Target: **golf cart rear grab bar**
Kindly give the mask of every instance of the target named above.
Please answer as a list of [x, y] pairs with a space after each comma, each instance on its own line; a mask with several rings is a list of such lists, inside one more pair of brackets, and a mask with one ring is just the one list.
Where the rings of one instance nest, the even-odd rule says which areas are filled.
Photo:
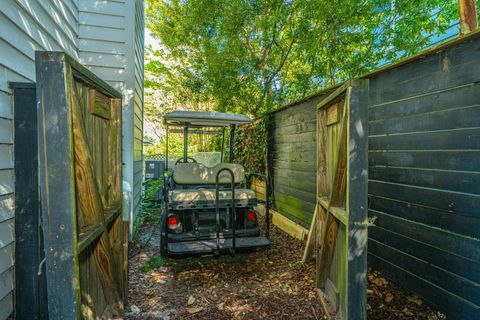
[[219, 183], [220, 178], [220, 174], [224, 171], [228, 172], [230, 176], [230, 184], [232, 199], [231, 211], [232, 219], [231, 217], [232, 231], [232, 243], [231, 254], [235, 256], [236, 246], [236, 223], [235, 200], [235, 187], [234, 174], [232, 170], [228, 168], [222, 168], [217, 172], [216, 179], [215, 190], [216, 188], [216, 196], [215, 200], [216, 204], [216, 244], [217, 254], [220, 255], [220, 219], [219, 206], [220, 198], [219, 193], [220, 181]]

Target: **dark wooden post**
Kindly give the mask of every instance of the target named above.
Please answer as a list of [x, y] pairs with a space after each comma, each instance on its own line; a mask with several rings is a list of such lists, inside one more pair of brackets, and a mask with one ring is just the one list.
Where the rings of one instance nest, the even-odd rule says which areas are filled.
[[460, 18], [461, 36], [477, 30], [478, 28], [478, 21], [476, 9], [476, 0], [458, 0], [460, 14]]
[[80, 291], [78, 258], [76, 208], [73, 157], [72, 115], [71, 102], [66, 85], [71, 77], [71, 69], [65, 61], [65, 55], [58, 53], [36, 52], [37, 100], [38, 109], [39, 151], [39, 167], [40, 187], [42, 202], [42, 222], [45, 248], [47, 285], [48, 289], [48, 306], [49, 316], [53, 319], [80, 319]]
[[20, 289], [15, 290], [15, 315], [17, 319], [48, 319], [48, 314], [46, 296], [45, 265], [42, 261], [44, 257], [43, 246], [40, 224], [40, 212], [38, 204], [39, 200], [38, 194], [39, 190], [38, 183], [38, 147], [36, 97], [35, 83], [9, 83], [13, 90], [15, 138], [15, 257], [15, 287]]

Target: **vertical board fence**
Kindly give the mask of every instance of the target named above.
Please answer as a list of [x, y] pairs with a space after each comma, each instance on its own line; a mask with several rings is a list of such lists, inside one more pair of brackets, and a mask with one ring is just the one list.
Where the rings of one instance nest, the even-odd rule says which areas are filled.
[[127, 274], [128, 224], [122, 221], [121, 156], [121, 94], [116, 91], [64, 53], [54, 52], [37, 52], [36, 57], [39, 142], [40, 183], [42, 210], [42, 222], [46, 255], [46, 268], [49, 316], [56, 319], [84, 318], [89, 319], [122, 317], [128, 283]]
[[316, 285], [326, 297], [338, 319], [366, 319], [367, 255], [367, 172], [367, 130], [368, 80], [354, 80], [346, 83], [322, 101], [318, 106], [317, 119], [317, 203], [313, 220], [314, 226], [315, 252], [317, 263]]

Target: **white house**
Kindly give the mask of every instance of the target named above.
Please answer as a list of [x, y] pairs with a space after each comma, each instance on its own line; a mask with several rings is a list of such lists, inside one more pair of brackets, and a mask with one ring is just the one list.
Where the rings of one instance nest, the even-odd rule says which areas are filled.
[[143, 0], [2, 0], [0, 7], [0, 320], [6, 319], [13, 311], [14, 282], [14, 250], [15, 246], [14, 213], [15, 190], [14, 141], [13, 129], [14, 125], [12, 93], [8, 82], [35, 82], [35, 50], [63, 51], [76, 59], [123, 94], [123, 177], [133, 188], [133, 208], [129, 215], [131, 219], [140, 209], [142, 175], [143, 95], [144, 7]]

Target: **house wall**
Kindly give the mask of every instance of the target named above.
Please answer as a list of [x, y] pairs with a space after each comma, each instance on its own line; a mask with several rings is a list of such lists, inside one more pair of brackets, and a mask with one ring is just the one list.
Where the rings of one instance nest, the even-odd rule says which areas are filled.
[[123, 94], [122, 126], [123, 134], [123, 179], [129, 183], [132, 189], [133, 204], [132, 210], [129, 214], [131, 222], [141, 209], [141, 195], [143, 175], [142, 141], [143, 137], [143, 64], [144, 12], [143, 1], [139, 0], [131, 1], [117, 1], [81, 0], [79, 4], [79, 60], [82, 64]]
[[[134, 206], [136, 211], [140, 210], [140, 195], [142, 176], [142, 171], [138, 169], [141, 158], [141, 144], [143, 107], [143, 1], [69, 0], [3, 0], [0, 9], [0, 245], [0, 319], [6, 319], [13, 309], [14, 265], [14, 173], [13, 104], [9, 82], [35, 82], [35, 65], [34, 56], [36, 50], [57, 51], [64, 51], [84, 64], [101, 78], [107, 81], [124, 95], [123, 108], [123, 166], [124, 177], [130, 184], [136, 197]], [[137, 166], [134, 170], [134, 160]]]

